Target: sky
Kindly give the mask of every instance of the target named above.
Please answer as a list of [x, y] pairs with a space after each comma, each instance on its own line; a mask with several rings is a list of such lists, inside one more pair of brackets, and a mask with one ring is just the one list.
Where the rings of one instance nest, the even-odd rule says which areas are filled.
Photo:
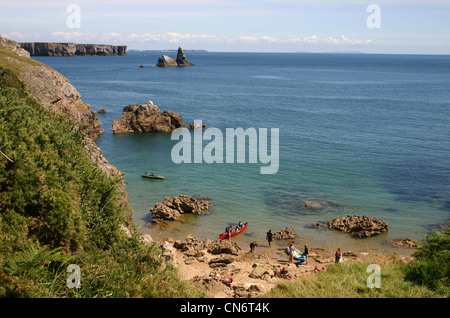
[[125, 1], [107, 0], [0, 0], [0, 35], [19, 42], [65, 42], [127, 45], [129, 49], [145, 50], [176, 49], [181, 46], [185, 49], [200, 49], [223, 52], [348, 52], [414, 54], [450, 54], [450, 0], [237, 0], [129, 0]]

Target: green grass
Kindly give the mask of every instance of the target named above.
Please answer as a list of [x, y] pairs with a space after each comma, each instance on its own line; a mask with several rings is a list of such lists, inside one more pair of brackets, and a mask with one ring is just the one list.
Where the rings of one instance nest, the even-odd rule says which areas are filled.
[[[281, 284], [263, 297], [271, 298], [423, 298], [444, 297], [448, 296], [412, 282], [405, 279], [405, 271], [409, 265], [398, 261], [390, 260], [386, 261], [374, 260], [370, 262], [333, 264], [327, 267], [327, 272], [325, 272], [303, 276], [295, 281]], [[366, 281], [373, 272], [367, 272], [367, 267], [371, 264], [376, 264], [380, 266], [381, 281], [380, 288], [369, 288]]]

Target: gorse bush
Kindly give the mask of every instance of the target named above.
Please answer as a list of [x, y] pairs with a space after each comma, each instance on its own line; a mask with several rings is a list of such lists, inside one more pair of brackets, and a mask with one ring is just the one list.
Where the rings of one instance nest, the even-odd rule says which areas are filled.
[[415, 262], [411, 263], [407, 270], [407, 279], [430, 288], [437, 291], [450, 296], [450, 227], [447, 227], [445, 231], [440, 232], [436, 232], [426, 235], [425, 240], [421, 243], [419, 243], [419, 250], [414, 255], [417, 259]]
[[67, 250], [77, 251], [87, 241], [103, 248], [117, 239], [118, 229], [122, 216], [120, 207], [116, 199], [119, 178], [110, 178], [92, 163], [83, 148], [84, 137], [80, 130], [70, 126], [64, 117], [46, 111], [30, 98], [20, 98], [15, 89], [1, 89], [0, 94], [0, 144], [3, 152], [15, 162], [11, 162], [3, 158], [0, 162], [0, 208], [2, 212], [11, 210], [28, 218], [30, 234], [42, 243], [52, 246], [62, 246]]
[[[0, 297], [180, 297], [197, 295], [190, 287], [179, 281], [175, 272], [170, 266], [162, 266], [158, 248], [143, 244], [137, 234], [129, 239], [119, 227], [125, 220], [123, 213], [124, 207], [118, 203], [119, 188], [122, 180], [122, 176], [109, 176], [92, 162], [86, 150], [86, 135], [83, 129], [68, 121], [65, 117], [46, 110], [34, 99], [29, 96], [25, 87], [13, 73], [0, 67], [0, 152], [0, 207]], [[81, 266], [81, 288], [68, 288], [66, 282], [68, 275], [66, 269], [69, 262]]]

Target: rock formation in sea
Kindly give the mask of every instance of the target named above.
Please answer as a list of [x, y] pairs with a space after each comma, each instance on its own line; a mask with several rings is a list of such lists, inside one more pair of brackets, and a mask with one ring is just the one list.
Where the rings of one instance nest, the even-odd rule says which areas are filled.
[[194, 214], [199, 215], [203, 214], [208, 211], [212, 204], [211, 202], [207, 201], [198, 200], [192, 197], [184, 195], [180, 195], [175, 197], [165, 197], [162, 201], [155, 204], [153, 208], [149, 208], [152, 215], [152, 223], [158, 223], [167, 220], [176, 220], [182, 215], [186, 213], [190, 213]]
[[146, 104], [134, 104], [124, 107], [121, 118], [113, 121], [112, 126], [113, 131], [115, 134], [139, 132], [170, 132], [177, 128], [185, 127], [184, 121], [179, 114], [169, 111], [161, 111], [158, 106], [154, 105], [152, 101], [148, 101]]
[[166, 55], [162, 55], [158, 60], [158, 62], [156, 65], [156, 66], [161, 67], [165, 67], [178, 66], [177, 61], [172, 58]]
[[24, 42], [19, 44], [21, 47], [29, 52], [31, 56], [90, 56], [92, 55], [105, 56], [126, 55], [127, 46], [118, 46], [102, 44], [87, 44], [63, 43], [41, 42]]
[[162, 67], [168, 67], [177, 66], [181, 67], [188, 66], [194, 66], [195, 64], [188, 62], [184, 53], [183, 49], [180, 46], [178, 49], [177, 56], [176, 60], [166, 55], [162, 55], [158, 60], [158, 62], [155, 66]]
[[[84, 129], [87, 134], [85, 148], [93, 163], [109, 175], [114, 176], [123, 174], [116, 167], [108, 163], [101, 150], [93, 141], [103, 133], [98, 117], [97, 112], [91, 110], [91, 106], [83, 102], [80, 94], [70, 82], [67, 78], [52, 68], [35, 60], [31, 59], [29, 54], [20, 45], [14, 41], [0, 37], [0, 46], [13, 53], [2, 57], [2, 66], [5, 70], [14, 74], [23, 85], [29, 95], [34, 98], [46, 109], [50, 111], [64, 116], [75, 124], [80, 129]], [[123, 212], [126, 218], [125, 226], [133, 232], [133, 215], [132, 210], [128, 203], [128, 195], [126, 191], [126, 186], [123, 180], [120, 185], [118, 202], [123, 204], [124, 208]]]
[[295, 231], [293, 227], [288, 227], [284, 229], [273, 233], [273, 239], [281, 240], [294, 239], [295, 239], [296, 236]]
[[388, 230], [388, 223], [375, 217], [369, 216], [365, 216], [349, 215], [345, 217], [336, 218], [332, 220], [327, 222], [330, 228], [342, 231], [346, 233], [349, 233], [356, 237], [361, 238], [367, 237], [379, 234]]

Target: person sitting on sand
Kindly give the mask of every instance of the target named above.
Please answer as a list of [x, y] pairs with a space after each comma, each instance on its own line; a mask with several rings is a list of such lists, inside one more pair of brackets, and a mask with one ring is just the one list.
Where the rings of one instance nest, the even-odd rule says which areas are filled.
[[321, 269], [316, 265], [314, 269], [314, 273], [325, 272], [326, 272], [326, 267], [321, 268]]
[[292, 275], [288, 274], [288, 271], [284, 268], [283, 268], [280, 270], [280, 274], [282, 278], [290, 279], [290, 280], [294, 279], [292, 277]]

